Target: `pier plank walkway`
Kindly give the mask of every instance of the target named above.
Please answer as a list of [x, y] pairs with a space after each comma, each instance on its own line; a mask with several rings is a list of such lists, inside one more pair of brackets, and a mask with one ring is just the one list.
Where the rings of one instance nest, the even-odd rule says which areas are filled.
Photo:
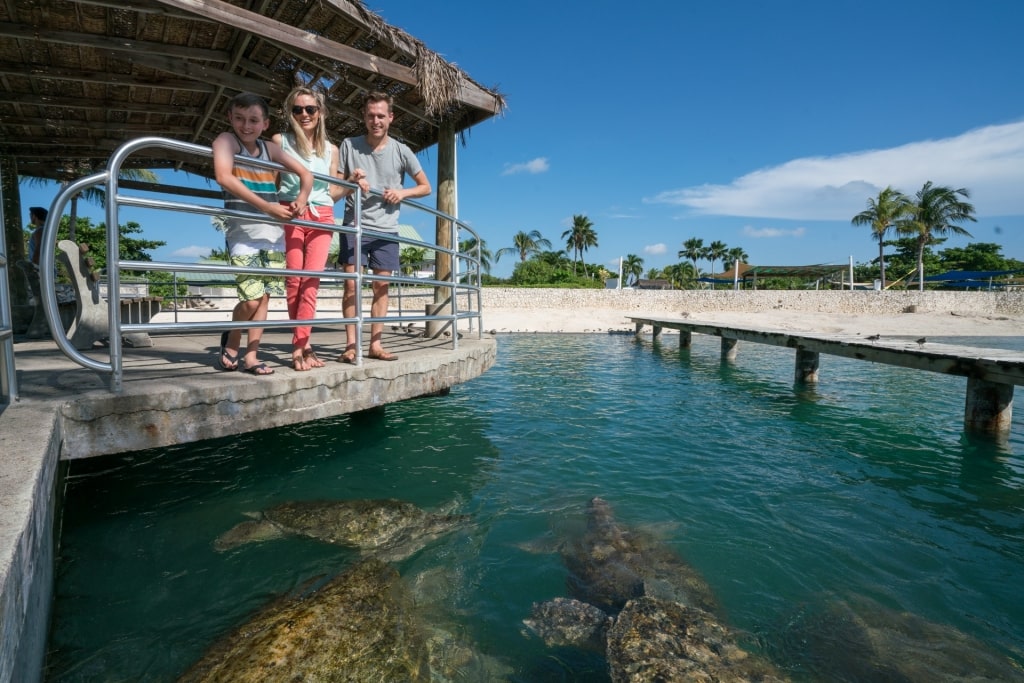
[[972, 347], [895, 337], [823, 334], [737, 326], [686, 319], [627, 316], [634, 322], [638, 336], [646, 325], [652, 327], [654, 336], [658, 336], [664, 328], [680, 331], [680, 347], [690, 346], [692, 332], [722, 338], [722, 357], [729, 359], [735, 358], [739, 340], [795, 349], [796, 353], [795, 381], [806, 383], [818, 382], [819, 354], [825, 354], [965, 377], [968, 381], [965, 405], [965, 426], [972, 431], [1002, 433], [1008, 431], [1011, 423], [1013, 386], [1024, 385], [1024, 354], [1018, 351]]

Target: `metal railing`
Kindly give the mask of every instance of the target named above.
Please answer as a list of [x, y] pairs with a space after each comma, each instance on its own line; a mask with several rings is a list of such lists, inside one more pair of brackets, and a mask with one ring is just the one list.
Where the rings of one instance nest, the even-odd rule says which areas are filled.
[[[255, 328], [284, 328], [313, 324], [326, 327], [356, 325], [356, 339], [362, 339], [364, 324], [441, 321], [449, 329], [453, 349], [458, 348], [458, 322], [465, 320], [481, 336], [480, 240], [471, 228], [452, 216], [413, 201], [404, 201], [402, 206], [431, 214], [450, 227], [450, 247], [403, 238], [396, 234], [362, 230], [362, 193], [358, 185], [315, 173], [316, 178], [354, 190], [355, 226], [334, 225], [298, 220], [285, 221], [289, 224], [357, 235], [355, 261], [359, 262], [362, 235], [377, 236], [449, 255], [452, 265], [449, 279], [414, 278], [398, 275], [378, 276], [358, 268], [354, 272], [251, 268], [214, 264], [120, 259], [120, 210], [126, 206], [180, 214], [230, 217], [285, 224], [267, 215], [228, 210], [221, 206], [146, 197], [121, 191], [119, 173], [127, 158], [143, 149], [159, 148], [181, 153], [213, 157], [211, 148], [166, 138], [144, 137], [122, 144], [111, 157], [107, 170], [82, 178], [66, 186], [53, 200], [43, 231], [40, 258], [42, 304], [51, 330], [64, 331], [58, 313], [54, 276], [57, 229], [66, 204], [78, 193], [100, 186], [106, 187], [106, 265], [109, 363], [89, 357], [77, 350], [62, 332], [52, 335], [61, 351], [79, 365], [110, 375], [110, 390], [120, 392], [123, 378], [122, 335], [134, 333], [181, 333]], [[121, 271], [170, 272], [176, 285], [182, 273], [272, 276], [278, 278], [292, 276], [320, 278], [322, 282], [354, 280], [357, 293], [363, 292], [364, 284], [379, 280], [404, 285], [426, 285], [447, 293], [451, 311], [443, 314], [391, 315], [380, 317], [366, 316], [359, 297], [355, 317], [316, 317], [313, 321], [291, 320], [191, 322], [127, 323], [121, 320]], [[235, 161], [281, 172], [289, 172], [278, 164], [240, 156]], [[464, 232], [471, 236], [477, 246], [470, 252], [459, 251], [459, 234]], [[150, 190], [169, 195], [184, 195], [183, 188], [171, 185], [158, 185]], [[460, 296], [466, 296], [465, 311], [458, 306]], [[361, 362], [361, 343], [358, 347], [357, 362]], [[370, 194], [382, 194], [373, 187]]]
[[[13, 314], [11, 304], [11, 295], [9, 284], [10, 263], [6, 241], [6, 230], [2, 216], [0, 214], [0, 406], [8, 405], [13, 401], [18, 399], [18, 393], [13, 344]], [[2, 188], [0, 187], [0, 206], [4, 206]]]

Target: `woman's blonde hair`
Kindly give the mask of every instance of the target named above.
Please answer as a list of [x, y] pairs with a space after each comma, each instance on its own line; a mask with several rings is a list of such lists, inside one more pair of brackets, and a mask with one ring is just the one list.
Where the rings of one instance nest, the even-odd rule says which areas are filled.
[[[297, 86], [287, 96], [284, 103], [284, 114], [288, 121], [291, 132], [291, 136], [294, 140], [297, 150], [302, 157], [307, 159], [314, 155], [324, 157], [327, 151], [329, 142], [327, 136], [325, 120], [328, 112], [323, 94], [306, 86]], [[298, 97], [303, 95], [309, 96], [314, 99], [319, 109], [319, 116], [313, 133], [312, 140], [308, 139], [291, 111]]]

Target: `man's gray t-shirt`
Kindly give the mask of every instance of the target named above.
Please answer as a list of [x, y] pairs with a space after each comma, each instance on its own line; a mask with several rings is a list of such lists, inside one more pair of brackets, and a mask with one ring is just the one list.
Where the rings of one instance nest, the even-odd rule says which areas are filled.
[[[370, 189], [380, 191], [387, 189], [398, 189], [403, 187], [406, 174], [413, 177], [423, 169], [416, 156], [407, 145], [390, 138], [382, 150], [374, 152], [367, 143], [365, 136], [345, 138], [339, 147], [339, 172], [347, 176], [356, 168], [364, 169]], [[400, 208], [400, 203], [388, 204], [378, 194], [363, 197], [362, 227], [380, 231], [397, 233]], [[346, 198], [344, 223], [351, 226], [354, 222], [354, 194]]]

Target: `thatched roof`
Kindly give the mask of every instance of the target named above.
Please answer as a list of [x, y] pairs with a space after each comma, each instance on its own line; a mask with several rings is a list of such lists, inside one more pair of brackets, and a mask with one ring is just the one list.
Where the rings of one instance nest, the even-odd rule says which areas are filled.
[[[391, 134], [417, 151], [438, 142], [439, 125], [445, 120], [458, 132], [502, 112], [505, 100], [496, 90], [484, 88], [404, 31], [390, 26], [356, 0], [9, 0], [0, 4], [0, 155], [15, 157], [19, 174], [61, 180], [78, 177], [98, 169], [123, 141], [150, 134], [207, 145], [227, 127], [224, 112], [229, 97], [246, 90], [268, 98], [275, 117], [270, 132], [281, 130], [279, 109], [287, 92], [298, 83], [324, 88], [330, 112], [327, 123], [333, 141], [365, 132], [358, 106], [368, 90], [385, 90], [397, 99]], [[208, 177], [213, 173], [205, 161], [166, 158], [132, 160], [132, 165], [149, 168], [177, 168]]]

